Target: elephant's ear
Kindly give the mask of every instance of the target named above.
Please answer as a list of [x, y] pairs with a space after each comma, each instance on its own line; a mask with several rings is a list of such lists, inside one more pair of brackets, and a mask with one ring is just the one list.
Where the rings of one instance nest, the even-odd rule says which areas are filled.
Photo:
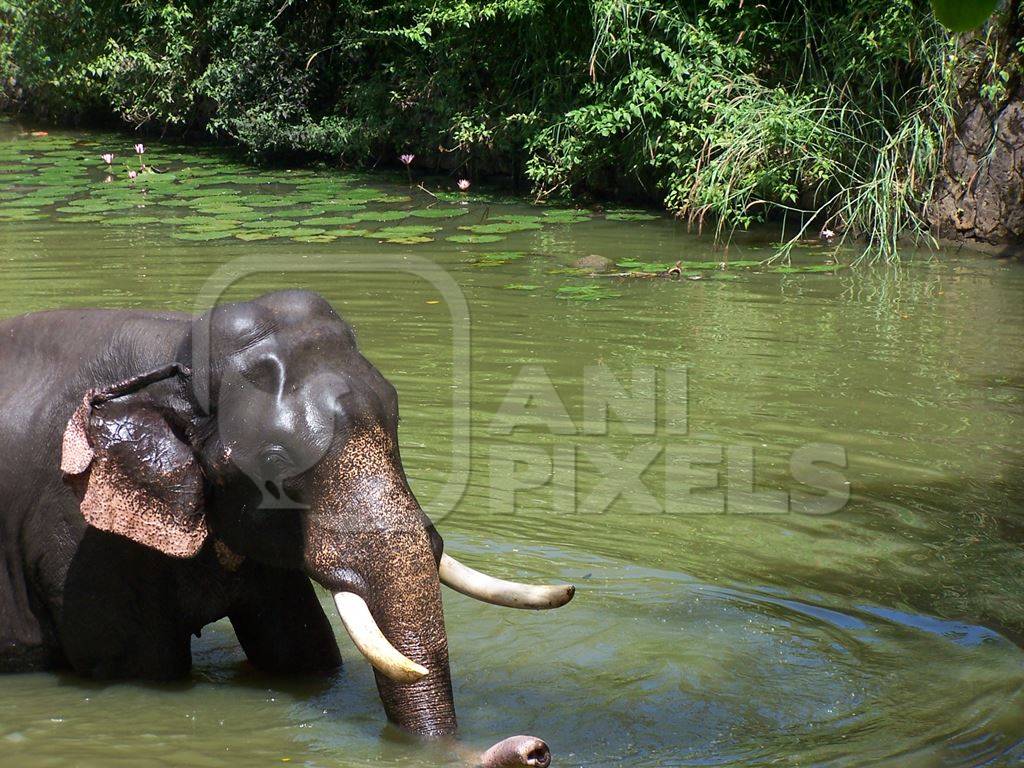
[[190, 557], [197, 553], [208, 534], [203, 512], [204, 502], [203, 476], [191, 448], [176, 435], [163, 414], [147, 398], [123, 397], [90, 391], [69, 421], [64, 435], [61, 466], [67, 480], [80, 493], [82, 513], [88, 523], [99, 529], [121, 535], [171, 556]]

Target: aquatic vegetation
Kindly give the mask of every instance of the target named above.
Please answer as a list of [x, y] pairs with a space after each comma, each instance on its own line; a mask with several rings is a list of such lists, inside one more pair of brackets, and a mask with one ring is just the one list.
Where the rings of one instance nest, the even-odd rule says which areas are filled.
[[493, 251], [495, 252], [479, 253], [466, 261], [477, 266], [496, 266], [523, 259], [528, 255], [526, 252], [516, 251]]
[[365, 211], [352, 214], [352, 219], [356, 221], [371, 222], [385, 222], [402, 220], [409, 217], [409, 212], [402, 210], [375, 210], [373, 211]]
[[410, 216], [416, 218], [438, 219], [459, 217], [469, 213], [469, 208], [438, 207], [433, 208], [417, 209], [409, 212]]
[[342, 238], [349, 237], [366, 237], [370, 235], [371, 231], [366, 229], [352, 228], [331, 229], [326, 233], [333, 236]]
[[[612, 0], [592, 0], [573, 7], [505, 0], [479, 6], [459, 0], [405, 4], [387, 0], [371, 13], [349, 3], [318, 5], [300, 13], [230, 0], [197, 10], [140, 0], [115, 13], [77, 13], [56, 4], [11, 0], [3, 14], [19, 16], [0, 46], [0, 54], [37, 110], [67, 115], [105, 109], [132, 124], [156, 128], [197, 126], [263, 157], [293, 154], [370, 164], [387, 148], [407, 171], [444, 153], [494, 166], [514, 161], [539, 198], [547, 200], [585, 191], [635, 191], [723, 237], [767, 218], [784, 219], [788, 238], [827, 229], [864, 236], [873, 252], [893, 254], [899, 233], [921, 234], [921, 208], [931, 191], [957, 92], [956, 65], [987, 56], [999, 41], [988, 35], [965, 48], [935, 22], [926, 2], [684, 3], [654, 0], [625, 8]], [[347, 180], [324, 183], [315, 171], [292, 169], [274, 175], [318, 193], [321, 206], [341, 190]], [[238, 171], [238, 165], [210, 151], [191, 161], [196, 179]], [[986, 92], [998, 102], [1017, 68], [994, 67]], [[446, 199], [474, 202], [468, 170], [460, 170]], [[942, 18], [958, 27], [968, 3], [933, 0]], [[58, 152], [75, 150], [59, 137], [42, 136], [36, 146]], [[650, 212], [608, 212], [609, 220], [638, 220]]]
[[496, 234], [505, 234], [513, 232], [536, 230], [542, 229], [539, 223], [528, 221], [521, 221], [519, 222], [506, 222], [482, 224], [460, 226], [459, 229], [472, 232], [477, 235]]
[[649, 212], [637, 211], [615, 211], [606, 213], [606, 219], [617, 221], [647, 221], [659, 219], [660, 217]]
[[[81, 224], [100, 223], [108, 228], [144, 226], [150, 231], [165, 225], [168, 237], [183, 242], [237, 241], [251, 243], [286, 240], [296, 243], [327, 245], [340, 239], [363, 238], [394, 246], [415, 246], [441, 241], [462, 245], [491, 244], [528, 233], [590, 221], [595, 217], [590, 211], [541, 205], [526, 206], [520, 201], [462, 196], [456, 205], [438, 199], [430, 193], [397, 194], [374, 178], [324, 169], [273, 173], [231, 160], [211, 150], [178, 151], [173, 145], [156, 145], [145, 150], [160, 158], [160, 168], [124, 169], [135, 178], [105, 182], [94, 159], [114, 152], [100, 152], [101, 140], [94, 143], [64, 140], [41, 152], [36, 144], [18, 140], [0, 145], [0, 221], [12, 223], [53, 219]], [[730, 262], [681, 262], [678, 275], [716, 279], [727, 271], [758, 266], [761, 262], [747, 259]], [[467, 262], [478, 267], [494, 267], [522, 261], [530, 252], [511, 249], [470, 254]], [[674, 264], [621, 258], [615, 268], [638, 277], [658, 275], [674, 270]], [[813, 264], [782, 271], [778, 274], [827, 271], [837, 267]], [[589, 277], [588, 270], [560, 266], [547, 273]], [[613, 209], [607, 215], [634, 216], [651, 216], [636, 209]], [[512, 282], [508, 290], [540, 290], [531, 282]], [[588, 300], [592, 292], [572, 290], [575, 300]], [[595, 296], [612, 298], [605, 285]]]
[[618, 297], [622, 295], [604, 286], [593, 284], [587, 285], [572, 285], [562, 286], [557, 289], [556, 298], [582, 302], [588, 302], [599, 301]]
[[451, 235], [444, 239], [450, 242], [465, 244], [479, 244], [499, 242], [505, 239], [503, 236], [494, 234], [465, 234], [461, 235]]
[[560, 209], [562, 210], [545, 211], [542, 215], [544, 221], [550, 223], [569, 224], [573, 224], [592, 219], [589, 212], [573, 209]]
[[304, 223], [311, 225], [324, 226], [339, 226], [359, 223], [365, 220], [361, 217], [351, 216], [322, 216], [306, 219]]
[[798, 274], [835, 272], [845, 268], [845, 265], [833, 264], [794, 264], [773, 267], [770, 271], [783, 274]]
[[229, 238], [235, 236], [235, 232], [231, 230], [221, 231], [215, 230], [203, 231], [180, 231], [172, 232], [170, 236], [175, 239], [181, 240], [205, 242]]
[[383, 227], [364, 236], [372, 238], [398, 238], [421, 237], [428, 235], [441, 230], [441, 227], [426, 225], [399, 225], [395, 226]]
[[510, 283], [501, 287], [506, 290], [510, 290], [528, 292], [538, 290], [541, 286], [532, 284]]
[[329, 234], [325, 233], [322, 234], [294, 236], [290, 239], [295, 242], [308, 243], [328, 243], [333, 242], [336, 238]]

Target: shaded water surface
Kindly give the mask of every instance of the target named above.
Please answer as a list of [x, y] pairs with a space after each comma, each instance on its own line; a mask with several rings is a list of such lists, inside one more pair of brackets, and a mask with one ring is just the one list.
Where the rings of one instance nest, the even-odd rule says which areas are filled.
[[[139, 164], [124, 138], [81, 134], [23, 135], [11, 125], [0, 128], [0, 317], [50, 307], [103, 306], [192, 310], [211, 296], [249, 297], [279, 287], [319, 290], [355, 325], [363, 350], [398, 387], [403, 454], [415, 490], [445, 536], [448, 550], [470, 563], [516, 579], [568, 579], [580, 586], [575, 602], [553, 614], [514, 613], [445, 593], [457, 703], [464, 739], [484, 746], [510, 733], [535, 733], [550, 741], [559, 765], [1017, 765], [1024, 761], [1024, 482], [1024, 267], [954, 253], [912, 254], [901, 271], [837, 268], [850, 256], [808, 246], [786, 271], [754, 266], [771, 252], [753, 240], [723, 253], [670, 221], [637, 211], [579, 212], [443, 191], [450, 182], [427, 182], [438, 199], [397, 179], [282, 170], [256, 172], [218, 155], [154, 144], [145, 160], [169, 173], [125, 179]], [[340, 632], [346, 668], [328, 679], [291, 680], [263, 677], [246, 666], [229, 624], [221, 622], [193, 642], [195, 673], [178, 686], [97, 685], [65, 675], [0, 677], [0, 752], [3, 764], [24, 766], [437, 764], [445, 754], [410, 746], [385, 728], [371, 673]], [[825, 461], [826, 473], [809, 484], [850, 493], [817, 515], [791, 511], [785, 494], [811, 493], [799, 456]], [[682, 279], [587, 277], [570, 266], [591, 253], [610, 258], [621, 272], [655, 272], [681, 260]], [[124, 154], [109, 171], [98, 155], [109, 148]]]

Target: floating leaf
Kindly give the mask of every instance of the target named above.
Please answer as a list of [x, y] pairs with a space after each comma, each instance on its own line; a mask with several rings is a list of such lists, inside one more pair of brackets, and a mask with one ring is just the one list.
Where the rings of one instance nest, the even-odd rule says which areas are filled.
[[436, 219], [457, 217], [469, 213], [469, 208], [441, 207], [413, 210], [409, 212], [410, 216], [418, 218]]
[[145, 215], [129, 216], [125, 216], [103, 217], [103, 223], [110, 225], [133, 225], [158, 223], [162, 220], [158, 217]]
[[783, 274], [819, 273], [826, 272], [834, 272], [843, 268], [843, 265], [833, 264], [818, 264], [814, 265], [780, 266], [772, 268], [772, 272]]
[[503, 288], [507, 290], [526, 291], [532, 291], [536, 290], [541, 286], [530, 284], [511, 283], [503, 286]]
[[287, 237], [291, 238], [312, 236], [317, 235], [324, 234], [326, 230], [322, 228], [308, 227], [297, 226], [299, 227], [291, 227], [269, 230], [275, 237]]
[[327, 243], [332, 242], [336, 239], [334, 236], [327, 234], [318, 234], [316, 235], [300, 236], [292, 237], [291, 239], [296, 242], [309, 243]]
[[440, 230], [440, 227], [425, 225], [398, 225], [396, 226], [384, 227], [377, 230], [369, 235], [371, 237], [392, 238], [421, 237], [431, 234]]
[[236, 233], [232, 231], [214, 231], [194, 232], [179, 231], [171, 233], [171, 237], [178, 240], [197, 241], [209, 241], [233, 237]]
[[459, 230], [469, 231], [479, 235], [500, 234], [541, 229], [541, 225], [533, 222], [502, 222], [494, 223], [460, 226]]
[[315, 218], [305, 219], [304, 224], [320, 226], [337, 226], [361, 223], [362, 219], [352, 216], [320, 216]]
[[616, 267], [633, 272], [643, 274], [653, 274], [667, 271], [674, 266], [674, 263], [648, 262], [644, 262], [634, 259], [622, 260], [616, 263]]
[[496, 266], [524, 258], [528, 254], [518, 251], [495, 251], [495, 252], [476, 254], [467, 261], [478, 266]]
[[351, 229], [341, 228], [339, 229], [330, 230], [326, 233], [336, 237], [365, 237], [370, 234], [370, 231], [365, 229]]
[[270, 232], [266, 231], [245, 231], [234, 234], [234, 238], [245, 241], [257, 241], [273, 239], [274, 235]]
[[470, 234], [468, 235], [453, 235], [446, 238], [448, 242], [467, 244], [478, 244], [498, 242], [506, 239], [500, 235], [478, 234]]
[[353, 218], [359, 221], [378, 222], [382, 222], [395, 221], [408, 218], [409, 212], [405, 211], [385, 210], [383, 211], [364, 211], [353, 215]]
[[313, 207], [297, 207], [284, 210], [273, 211], [275, 216], [305, 218], [320, 216], [326, 213], [326, 209]]
[[624, 212], [614, 212], [606, 214], [605, 219], [617, 221], [647, 221], [662, 218], [656, 215], [644, 212], [622, 211]]
[[434, 241], [433, 237], [423, 236], [407, 236], [403, 237], [399, 237], [387, 238], [382, 241], [386, 243], [408, 245], [428, 243]]
[[264, 229], [271, 230], [296, 227], [300, 226], [300, 222], [296, 220], [286, 219], [279, 219], [270, 218], [246, 222], [246, 228], [251, 229]]
[[565, 286], [559, 287], [556, 293], [556, 298], [588, 302], [601, 300], [618, 297], [622, 295], [603, 286], [590, 284], [581, 286]]

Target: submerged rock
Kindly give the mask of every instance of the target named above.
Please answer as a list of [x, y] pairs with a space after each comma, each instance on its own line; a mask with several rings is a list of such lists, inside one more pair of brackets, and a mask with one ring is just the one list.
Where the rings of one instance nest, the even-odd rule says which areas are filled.
[[592, 254], [575, 260], [572, 264], [573, 268], [586, 269], [595, 272], [602, 272], [610, 270], [615, 264], [609, 259], [602, 256]]

